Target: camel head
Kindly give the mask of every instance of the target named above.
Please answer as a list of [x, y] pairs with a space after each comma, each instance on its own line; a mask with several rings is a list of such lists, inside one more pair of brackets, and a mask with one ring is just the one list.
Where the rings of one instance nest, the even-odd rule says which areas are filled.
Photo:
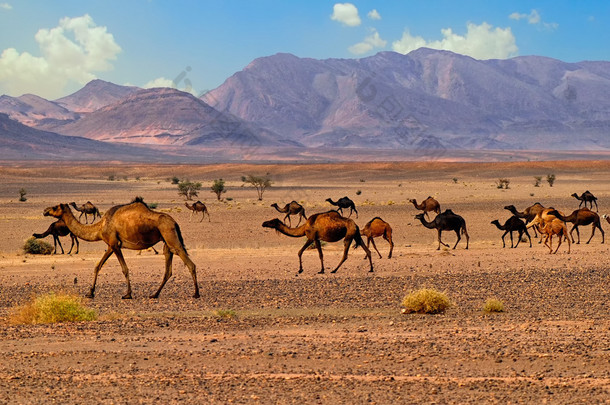
[[417, 201], [414, 199], [408, 199], [407, 201], [411, 203], [413, 203]]
[[277, 204], [278, 203], [274, 203], [270, 205], [270, 207], [279, 208]]
[[424, 213], [421, 213], [416, 215], [415, 216], [414, 218], [416, 219], [423, 220], [425, 219]]
[[576, 193], [571, 194], [572, 197], [579, 198], [580, 196]]
[[330, 203], [332, 203], [333, 202], [331, 198], [326, 198], [328, 199], [324, 200]]
[[66, 204], [60, 204], [55, 206], [46, 208], [43, 213], [44, 216], [51, 216], [57, 218], [61, 218], [64, 212], [66, 212], [70, 210], [69, 206]]
[[74, 207], [77, 208], [77, 206], [75, 202], [71, 202], [68, 204]]
[[516, 212], [517, 211], [515, 206], [513, 205], [508, 205], [503, 208], [512, 212]]
[[276, 230], [282, 225], [283, 225], [282, 221], [281, 221], [277, 218], [263, 222], [262, 227], [276, 229]]
[[496, 225], [500, 225], [499, 220], [496, 219], [496, 220], [491, 221], [490, 224]]

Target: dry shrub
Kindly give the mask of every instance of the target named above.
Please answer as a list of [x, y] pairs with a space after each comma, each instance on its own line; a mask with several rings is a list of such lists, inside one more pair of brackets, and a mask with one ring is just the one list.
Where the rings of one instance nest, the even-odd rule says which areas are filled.
[[29, 302], [22, 306], [16, 308], [10, 319], [11, 323], [16, 324], [41, 324], [67, 322], [91, 321], [97, 319], [97, 314], [94, 310], [87, 308], [82, 304], [82, 300], [77, 296], [72, 294], [51, 292], [42, 296], [34, 297]]
[[219, 309], [215, 311], [216, 316], [217, 316], [220, 318], [233, 318], [237, 316], [237, 313], [233, 310], [232, 309], [226, 310]]
[[483, 311], [489, 313], [491, 313], [504, 312], [504, 307], [503, 303], [499, 300], [494, 298], [488, 298], [483, 307]]
[[24, 252], [30, 254], [37, 254], [48, 255], [53, 253], [54, 249], [52, 245], [48, 243], [43, 240], [32, 237], [28, 238], [23, 247]]
[[405, 313], [419, 313], [434, 314], [443, 313], [452, 305], [446, 294], [432, 289], [426, 289], [424, 288], [410, 293], [404, 298], [402, 304], [406, 308], [402, 311]]

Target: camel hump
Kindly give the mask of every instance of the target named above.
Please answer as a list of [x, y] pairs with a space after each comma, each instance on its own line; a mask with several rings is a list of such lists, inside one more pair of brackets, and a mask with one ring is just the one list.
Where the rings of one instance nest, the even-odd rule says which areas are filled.
[[457, 215], [450, 209], [446, 209], [444, 213], [444, 214], [448, 214]]

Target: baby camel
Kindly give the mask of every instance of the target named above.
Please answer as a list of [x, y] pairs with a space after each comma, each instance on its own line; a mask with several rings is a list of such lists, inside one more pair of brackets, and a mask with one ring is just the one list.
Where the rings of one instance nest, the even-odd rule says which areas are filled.
[[195, 213], [196, 212], [202, 212], [202, 217], [200, 221], [201, 222], [202, 222], [204, 218], [206, 213], [207, 213], [209, 222], [211, 222], [211, 220], [209, 212], [207, 209], [206, 205], [200, 201], [198, 201], [190, 205], [186, 202], [185, 203], [185, 207], [186, 205], [187, 209], [191, 210], [191, 216], [189, 220], [190, 221]]
[[344, 240], [344, 250], [342, 259], [337, 266], [331, 273], [335, 273], [347, 258], [350, 245], [355, 240], [356, 247], [361, 246], [367, 255], [370, 265], [370, 272], [374, 272], [370, 250], [364, 244], [358, 227], [352, 219], [342, 217], [337, 211], [331, 211], [310, 216], [304, 224], [296, 228], [290, 228], [277, 218], [262, 223], [262, 227], [275, 229], [282, 234], [292, 237], [299, 237], [306, 236], [307, 240], [298, 253], [299, 261], [299, 273], [303, 273], [302, 258], [303, 253], [313, 242], [318, 250], [321, 266], [320, 274], [324, 273], [323, 255], [320, 241], [333, 242]]
[[164, 241], [165, 273], [159, 289], [149, 298], [157, 298], [166, 283], [172, 274], [172, 263], [173, 255], [177, 254], [189, 269], [191, 273], [195, 287], [194, 298], [200, 298], [196, 274], [196, 267], [187, 254], [181, 232], [178, 225], [171, 216], [150, 210], [141, 198], [136, 198], [132, 203], [113, 207], [107, 211], [100, 221], [94, 224], [88, 225], [83, 224], [78, 221], [67, 204], [61, 204], [44, 209], [44, 215], [62, 219], [73, 234], [77, 237], [87, 241], [97, 241], [102, 240], [109, 246], [94, 270], [93, 282], [89, 293], [85, 296], [93, 299], [99, 271], [113, 253], [116, 255], [126, 279], [127, 291], [122, 299], [132, 299], [132, 291], [129, 276], [129, 271], [122, 253], [122, 249], [141, 250], [153, 246], [160, 241]]
[[62, 254], [64, 254], [63, 248], [59, 239], [60, 236], [65, 236], [70, 235], [72, 244], [68, 253], [70, 255], [75, 243], [76, 243], [76, 250], [75, 254], [78, 254], [79, 250], [79, 245], [78, 238], [72, 234], [66, 225], [62, 220], [58, 220], [50, 225], [48, 229], [42, 234], [36, 233], [33, 234], [33, 237], [37, 238], [44, 238], [49, 235], [52, 235], [54, 240], [54, 251], [53, 255], [57, 253], [57, 245], [59, 244], [60, 249]]
[[289, 226], [291, 226], [291, 220], [290, 215], [299, 215], [299, 220], [296, 226], [299, 226], [302, 219], [307, 220], [305, 213], [304, 207], [296, 201], [291, 201], [290, 203], [285, 205], [283, 208], [279, 208], [276, 202], [272, 204], [271, 207], [275, 208], [278, 212], [287, 214], [286, 215], [283, 220], [284, 224], [287, 218], [289, 221]]
[[384, 239], [390, 243], [390, 249], [388, 258], [391, 258], [394, 245], [392, 239], [392, 229], [390, 225], [379, 217], [375, 217], [365, 225], [361, 232], [362, 235], [367, 237], [367, 249], [371, 243], [378, 254], [380, 259], [382, 256], [376, 246], [374, 240], [375, 237], [383, 236]]
[[[497, 219], [490, 223], [493, 224], [499, 229], [505, 231], [502, 236], [503, 248], [505, 247], [505, 239], [506, 234], [510, 233], [511, 244], [511, 248], [517, 248], [521, 240], [523, 234], [527, 235], [530, 245], [530, 249], [532, 246], [531, 238], [527, 230], [526, 225], [520, 218], [513, 214], [502, 226]], [[517, 244], [513, 247], [513, 232], [518, 232], [518, 239]]]

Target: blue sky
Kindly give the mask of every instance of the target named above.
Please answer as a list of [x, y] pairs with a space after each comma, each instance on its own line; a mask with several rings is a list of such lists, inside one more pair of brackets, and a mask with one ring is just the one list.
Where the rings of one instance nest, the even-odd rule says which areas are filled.
[[445, 49], [480, 59], [506, 58], [523, 55], [540, 55], [571, 62], [586, 60], [610, 60], [610, 2], [605, 0], [571, 1], [414, 0], [337, 2], [333, 1], [282, 1], [260, 0], [193, 1], [125, 0], [87, 1], [0, 0], [0, 93], [15, 96], [30, 92], [51, 99], [69, 94], [95, 78], [122, 84], [142, 86], [165, 85], [185, 89], [190, 82], [192, 92], [197, 94], [219, 86], [228, 77], [247, 66], [253, 59], [282, 52], [313, 58], [361, 58], [383, 51], [408, 52], [421, 46]]

